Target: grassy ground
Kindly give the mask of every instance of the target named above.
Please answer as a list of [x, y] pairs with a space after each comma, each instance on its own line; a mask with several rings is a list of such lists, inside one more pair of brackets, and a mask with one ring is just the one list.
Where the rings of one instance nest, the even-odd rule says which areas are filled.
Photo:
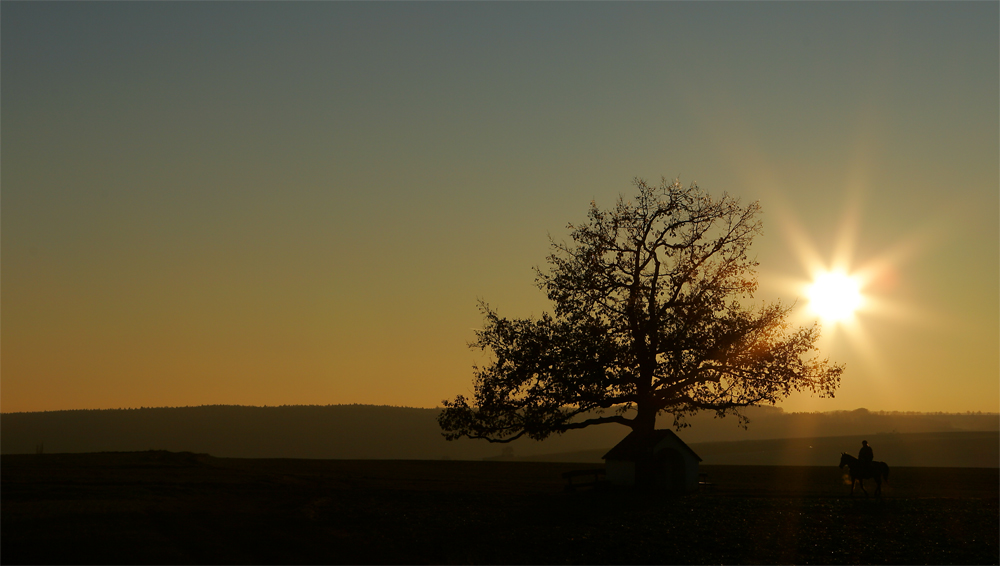
[[221, 459], [182, 453], [147, 452], [95, 454], [2, 456], [1, 538], [3, 563], [767, 563], [896, 563], [997, 564], [999, 535], [998, 469], [940, 468], [895, 468], [881, 499], [850, 496], [837, 467], [704, 466], [716, 489], [683, 496], [617, 491], [564, 492], [560, 472], [580, 468], [579, 464], [517, 462], [277, 460]]

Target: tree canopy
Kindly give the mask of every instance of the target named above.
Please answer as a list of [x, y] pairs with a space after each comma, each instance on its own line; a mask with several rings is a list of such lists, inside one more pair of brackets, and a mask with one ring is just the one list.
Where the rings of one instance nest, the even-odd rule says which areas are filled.
[[552, 302], [554, 311], [535, 319], [507, 319], [482, 301], [485, 323], [470, 346], [492, 353], [490, 364], [474, 368], [474, 399], [460, 395], [445, 404], [438, 421], [448, 439], [467, 437], [505, 443], [524, 436], [535, 439], [596, 424], [619, 423], [641, 433], [654, 430], [657, 413], [672, 413], [676, 427], [684, 427], [683, 416], [706, 410], [737, 417], [746, 424], [740, 408], [776, 402], [800, 390], [832, 398], [844, 368], [814, 354], [820, 331], [818, 324], [791, 329], [788, 319], [792, 306], [754, 302], [757, 262], [747, 254], [754, 237], [761, 233], [760, 206], [756, 201], [746, 206], [725, 193], [717, 201], [693, 184], [685, 188], [678, 180], [654, 186], [636, 178], [637, 195], [631, 201], [621, 197], [614, 208], [602, 211], [593, 201], [584, 225], [569, 225], [571, 243], [553, 241], [547, 272], [536, 267], [536, 282]]

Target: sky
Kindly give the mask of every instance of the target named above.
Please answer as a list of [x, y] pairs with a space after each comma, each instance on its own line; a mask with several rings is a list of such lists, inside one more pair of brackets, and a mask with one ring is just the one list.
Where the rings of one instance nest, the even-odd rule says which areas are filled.
[[591, 200], [606, 208], [633, 192], [632, 179], [694, 181], [708, 193], [761, 202], [764, 231], [752, 248], [760, 264], [758, 300], [792, 302], [795, 325], [812, 322], [805, 287], [820, 269], [839, 268], [862, 281], [863, 307], [846, 321], [824, 323], [821, 354], [847, 366], [835, 399], [794, 395], [778, 405], [788, 411], [870, 410], [963, 412], [1000, 410], [1000, 4], [995, 2], [333, 3], [41, 3], [2, 2], [0, 13], [0, 408], [3, 412], [183, 405], [379, 404], [430, 407], [472, 390], [472, 366], [485, 358], [467, 345], [481, 325], [480, 298], [508, 317], [538, 316], [552, 307], [535, 285], [533, 267], [544, 266], [551, 242], [568, 238], [567, 223], [584, 221]]

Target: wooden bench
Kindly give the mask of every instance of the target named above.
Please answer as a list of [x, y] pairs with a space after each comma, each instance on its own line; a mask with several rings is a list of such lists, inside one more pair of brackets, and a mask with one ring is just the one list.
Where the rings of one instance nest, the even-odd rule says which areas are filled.
[[[579, 470], [564, 472], [561, 476], [568, 481], [564, 491], [572, 492], [579, 488], [590, 487], [597, 487], [605, 483], [605, 469], [599, 468], [595, 469]], [[582, 481], [574, 481], [575, 478], [586, 478]]]

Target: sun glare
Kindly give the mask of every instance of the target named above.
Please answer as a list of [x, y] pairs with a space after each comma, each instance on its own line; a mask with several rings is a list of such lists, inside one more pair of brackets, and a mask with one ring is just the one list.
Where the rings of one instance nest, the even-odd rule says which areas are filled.
[[808, 289], [807, 294], [811, 310], [825, 321], [835, 322], [850, 319], [862, 305], [863, 301], [860, 284], [857, 279], [842, 272], [830, 271], [817, 274]]

